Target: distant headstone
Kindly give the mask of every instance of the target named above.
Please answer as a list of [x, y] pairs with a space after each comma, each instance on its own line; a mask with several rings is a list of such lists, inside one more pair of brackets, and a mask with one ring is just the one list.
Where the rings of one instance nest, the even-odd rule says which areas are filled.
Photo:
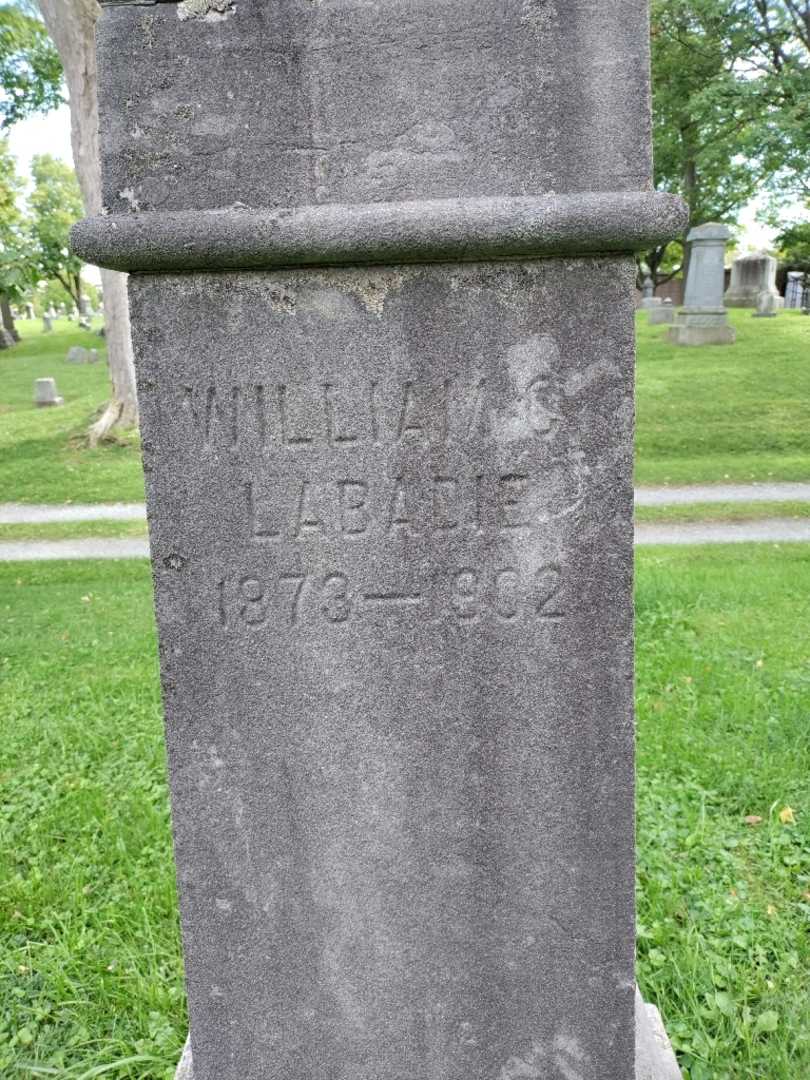
[[785, 300], [785, 307], [791, 309], [800, 309], [802, 305], [804, 271], [788, 271]]
[[649, 309], [648, 314], [648, 321], [650, 325], [656, 325], [673, 324], [675, 319], [675, 308], [671, 299], [667, 299], [659, 306]]
[[79, 320], [78, 324], [78, 328], [87, 331], [91, 330], [91, 324], [88, 319], [83, 315]]
[[51, 316], [47, 313], [43, 315], [43, 332], [46, 333], [53, 331], [53, 320]]
[[62, 397], [58, 396], [55, 379], [51, 378], [40, 378], [35, 381], [35, 393], [34, 402], [37, 407], [44, 407], [61, 406], [64, 402]]
[[[633, 337], [637, 249], [648, 250], [685, 229], [681, 202], [651, 189], [647, 0], [508, 0], [188, 1], [182, 5], [104, 4], [97, 24], [105, 213], [74, 230], [74, 251], [91, 263], [127, 271], [142, 427], [195, 1080], [631, 1080], [635, 1063], [633, 709]], [[216, 163], [200, 168], [200, 140], [215, 138]]]
[[87, 298], [82, 295], [79, 300], [79, 307], [78, 309], [80, 316], [84, 317], [89, 315], [89, 302]]
[[684, 307], [676, 313], [675, 324], [670, 328], [669, 337], [674, 344], [688, 346], [733, 344], [736, 339], [735, 330], [728, 324], [728, 314], [723, 304], [725, 248], [731, 232], [725, 225], [708, 223], [691, 230], [686, 240], [691, 246], [685, 293]]
[[661, 304], [661, 299], [654, 296], [654, 284], [651, 277], [647, 276], [644, 281], [642, 291], [642, 295], [641, 308], [647, 310], [658, 308]]
[[775, 308], [781, 298], [776, 287], [777, 259], [763, 252], [758, 252], [737, 258], [732, 265], [730, 286], [724, 297], [725, 307], [757, 307], [761, 292], [770, 292], [775, 298]]
[[764, 289], [760, 294], [757, 303], [757, 311], [753, 313], [753, 317], [760, 318], [772, 318], [776, 316], [776, 298], [774, 294]]
[[98, 362], [98, 351], [95, 349], [88, 349], [78, 346], [72, 346], [68, 352], [66, 358], [66, 362], [76, 364], [89, 364]]
[[25, 318], [30, 321], [34, 319], [35, 315], [34, 311], [34, 307], [32, 303], [27, 303], [24, 305], [25, 311]]

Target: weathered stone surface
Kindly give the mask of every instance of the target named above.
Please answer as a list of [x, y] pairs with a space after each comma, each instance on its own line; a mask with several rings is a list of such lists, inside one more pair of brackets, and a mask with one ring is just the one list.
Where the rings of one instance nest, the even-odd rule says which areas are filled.
[[43, 315], [43, 333], [47, 333], [53, 331], [53, 317], [47, 314]]
[[648, 311], [648, 321], [650, 325], [666, 325], [674, 323], [675, 317], [675, 307], [669, 299], [658, 306]]
[[74, 346], [69, 349], [66, 358], [66, 362], [76, 364], [85, 364], [98, 362], [98, 351], [95, 349], [89, 349], [79, 346]]
[[[636, 996], [636, 1049], [635, 1080], [682, 1080], [682, 1074], [670, 1042], [667, 1035], [658, 1009], [653, 1004], [645, 1004], [638, 990]], [[176, 1080], [182, 1080], [179, 1074]]]
[[764, 289], [759, 295], [757, 302], [757, 310], [752, 317], [763, 318], [772, 318], [776, 316], [777, 310], [777, 295]]
[[726, 307], [757, 307], [760, 294], [764, 291], [772, 295], [775, 300], [780, 299], [776, 284], [776, 275], [778, 267], [778, 260], [764, 252], [757, 252], [737, 258], [732, 265], [730, 286], [725, 294], [724, 303]]
[[46, 407], [59, 406], [63, 405], [64, 401], [62, 397], [58, 396], [55, 379], [51, 378], [40, 378], [35, 381], [35, 389], [34, 404], [38, 407]]
[[472, 9], [468, 0], [393, 0], [384, 4], [345, 0], [315, 3], [310, 0], [240, 0], [221, 20], [179, 20], [176, 4], [108, 6], [98, 31], [104, 207], [111, 212], [289, 206], [471, 196], [517, 196], [555, 192], [640, 191], [650, 189], [650, 119], [644, 106], [649, 92], [646, 5], [642, 0], [615, 0], [609, 5], [594, 5], [591, 0], [479, 0]]
[[[564, 1043], [583, 1067], [610, 1078], [628, 1075], [633, 1053], [632, 546], [631, 430], [633, 346], [632, 259], [377, 270], [132, 278], [131, 286], [191, 1019], [200, 1080], [265, 1076], [383, 1078], [488, 1077], [522, 1060], [538, 1067]], [[593, 314], [588, 327], [570, 314], [573, 296]]]
[[692, 246], [685, 290], [684, 307], [676, 313], [674, 324], [669, 332], [669, 338], [673, 343], [684, 346], [715, 345], [734, 344], [737, 332], [728, 324], [728, 315], [723, 304], [725, 247], [731, 233], [725, 225], [708, 223], [691, 230], [687, 238]]
[[[645, 1004], [637, 990], [636, 995], [635, 1033], [635, 1069], [634, 1080], [682, 1080], [682, 1075], [658, 1010], [653, 1004]], [[187, 1040], [173, 1080], [195, 1080], [190, 1040]], [[563, 1057], [557, 1064], [565, 1065], [569, 1071], [556, 1074], [568, 1078], [578, 1075]]]
[[413, 0], [198, 4], [106, 7], [99, 29], [106, 208], [111, 214], [76, 231], [101, 246], [99, 261], [129, 269], [195, 1080], [515, 1080], [519, 1077], [628, 1079], [634, 1070], [632, 648], [632, 446], [635, 247], [640, 237], [683, 227], [681, 205], [650, 192], [646, 10], [643, 0], [557, 5], [535, 0]]

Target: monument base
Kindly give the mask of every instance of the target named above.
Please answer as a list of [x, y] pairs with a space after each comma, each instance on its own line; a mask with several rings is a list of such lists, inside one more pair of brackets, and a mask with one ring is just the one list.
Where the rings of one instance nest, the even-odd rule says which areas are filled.
[[[725, 308], [756, 308], [758, 303], [759, 296], [763, 290], [748, 290], [744, 292], [727, 292], [724, 296], [723, 301]], [[771, 293], [777, 300], [782, 299], [775, 290]]]
[[690, 309], [686, 308], [677, 312], [675, 323], [669, 331], [669, 340], [675, 344], [685, 346], [718, 345], [733, 344], [736, 340], [736, 332], [728, 323], [728, 316], [725, 308], [703, 309]]
[[[636, 1047], [635, 1080], [682, 1080], [682, 1075], [657, 1007], [651, 1004], [645, 1004], [637, 989], [636, 994]], [[194, 1080], [192, 1056], [189, 1039], [187, 1040], [175, 1074], [175, 1080]]]

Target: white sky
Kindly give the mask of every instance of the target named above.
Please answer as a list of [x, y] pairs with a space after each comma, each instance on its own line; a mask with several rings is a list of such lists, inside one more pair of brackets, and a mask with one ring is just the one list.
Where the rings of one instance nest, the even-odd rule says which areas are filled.
[[[35, 116], [12, 127], [9, 134], [9, 140], [11, 151], [17, 159], [19, 173], [23, 176], [28, 176], [31, 158], [38, 153], [50, 153], [72, 164], [72, 154], [70, 140], [70, 119], [67, 105], [43, 116]], [[738, 254], [770, 247], [776, 231], [756, 221], [756, 215], [761, 207], [755, 199], [743, 211], [740, 218], [741, 233]], [[798, 204], [793, 208], [786, 208], [785, 220], [802, 217], [802, 206]]]

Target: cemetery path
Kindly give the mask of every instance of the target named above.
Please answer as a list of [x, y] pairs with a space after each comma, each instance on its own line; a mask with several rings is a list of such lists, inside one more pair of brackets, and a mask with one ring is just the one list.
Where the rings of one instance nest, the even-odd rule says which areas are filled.
[[15, 503], [0, 503], [0, 524], [39, 524], [109, 520], [122, 521], [140, 520], [145, 519], [145, 505], [138, 503], [124, 503], [84, 505], [27, 504]]
[[115, 559], [149, 557], [149, 547], [147, 539], [126, 539], [81, 538], [65, 540], [0, 542], [0, 562], [88, 559]]
[[690, 545], [710, 543], [773, 542], [810, 542], [810, 519], [771, 518], [756, 521], [637, 524], [635, 530], [635, 545]]
[[[775, 482], [773, 483], [702, 485], [671, 487], [642, 487], [635, 490], [635, 502], [637, 506], [654, 507], [706, 503], [740, 503], [794, 501], [810, 501], [810, 482]], [[110, 520], [129, 521], [146, 519], [145, 507], [142, 503], [80, 504], [42, 504], [0, 503], [0, 524], [38, 524]]]
[[642, 487], [635, 490], [635, 502], [637, 506], [654, 507], [706, 503], [740, 503], [794, 501], [810, 501], [810, 483], [794, 482], [776, 482], [772, 483], [692, 485], [676, 487]]
[[[757, 521], [722, 522], [662, 523], [636, 525], [635, 543], [642, 546], [659, 545], [691, 545], [711, 543], [776, 542], [810, 542], [810, 519], [771, 518]], [[150, 553], [147, 539], [128, 538], [111, 539], [97, 538], [82, 538], [44, 541], [30, 540], [0, 543], [0, 562], [35, 560], [49, 560], [146, 558]]]

